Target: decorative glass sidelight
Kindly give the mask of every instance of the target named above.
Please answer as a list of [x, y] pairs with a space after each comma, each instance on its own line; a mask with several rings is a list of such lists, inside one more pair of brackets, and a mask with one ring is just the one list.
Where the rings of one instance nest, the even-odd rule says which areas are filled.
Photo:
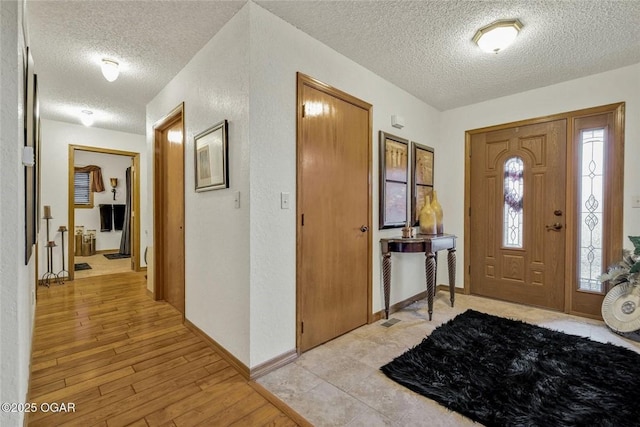
[[524, 161], [519, 157], [512, 157], [507, 159], [504, 165], [504, 198], [503, 221], [503, 246], [509, 248], [523, 248], [523, 205], [524, 183]]
[[603, 273], [603, 218], [604, 168], [604, 142], [605, 128], [581, 131], [580, 139], [581, 169], [579, 174], [580, 178], [580, 194], [579, 215], [580, 220], [579, 233], [580, 262], [579, 271], [579, 290], [603, 292], [603, 284], [597, 279]]

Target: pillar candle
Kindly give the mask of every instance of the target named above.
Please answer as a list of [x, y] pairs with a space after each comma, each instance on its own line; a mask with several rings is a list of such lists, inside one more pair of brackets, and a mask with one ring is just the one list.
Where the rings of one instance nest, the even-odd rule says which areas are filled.
[[44, 208], [44, 218], [51, 218], [51, 207], [49, 205], [45, 205]]

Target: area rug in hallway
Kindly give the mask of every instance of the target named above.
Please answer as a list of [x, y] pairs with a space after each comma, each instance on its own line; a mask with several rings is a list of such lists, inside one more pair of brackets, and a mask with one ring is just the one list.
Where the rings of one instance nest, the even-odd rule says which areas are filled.
[[74, 265], [74, 271], [79, 271], [92, 269], [92, 267], [87, 263], [77, 263], [75, 264]]
[[420, 343], [381, 368], [388, 377], [410, 389], [487, 426], [640, 426], [640, 354], [624, 348], [554, 331], [522, 322], [498, 317], [472, 310], [468, 310], [438, 328]]
[[109, 254], [104, 254], [104, 255], [106, 258], [111, 260], [116, 259], [130, 258], [131, 257], [130, 254], [111, 253], [107, 253]]

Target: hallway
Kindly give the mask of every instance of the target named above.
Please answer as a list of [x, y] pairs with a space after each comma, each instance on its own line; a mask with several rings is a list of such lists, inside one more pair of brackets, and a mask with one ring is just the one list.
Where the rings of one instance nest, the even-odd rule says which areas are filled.
[[[296, 426], [295, 422], [263, 396], [266, 392], [260, 386], [246, 380], [214, 351], [206, 342], [183, 325], [180, 313], [164, 302], [154, 302], [147, 294], [144, 273], [126, 273], [93, 278], [82, 279], [49, 288], [39, 287], [33, 344], [29, 399], [40, 407], [42, 403], [74, 403], [75, 411], [55, 413], [40, 411], [28, 414], [28, 426], [140, 426], [248, 425]], [[301, 424], [305, 424], [295, 413], [289, 412]]]

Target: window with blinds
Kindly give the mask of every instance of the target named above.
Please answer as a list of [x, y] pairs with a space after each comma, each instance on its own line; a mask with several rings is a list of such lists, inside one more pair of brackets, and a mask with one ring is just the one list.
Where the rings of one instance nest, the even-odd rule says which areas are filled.
[[74, 201], [75, 207], [84, 208], [93, 208], [93, 194], [90, 190], [91, 174], [90, 172], [75, 172], [74, 177]]

